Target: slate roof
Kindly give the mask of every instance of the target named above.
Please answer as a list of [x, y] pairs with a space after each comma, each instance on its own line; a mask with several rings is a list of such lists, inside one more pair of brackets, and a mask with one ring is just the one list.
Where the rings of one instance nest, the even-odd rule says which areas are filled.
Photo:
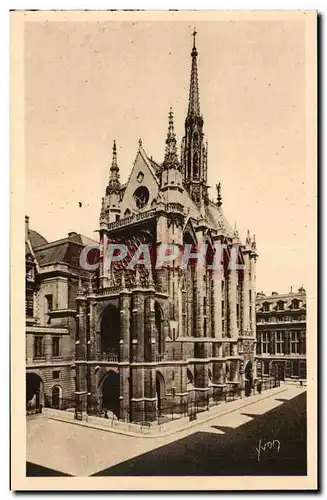
[[25, 254], [29, 254], [32, 252], [36, 259], [39, 265], [47, 265], [55, 263], [65, 263], [77, 267], [79, 266], [79, 261], [80, 255], [84, 247], [88, 245], [97, 245], [96, 241], [81, 234], [71, 234], [71, 236], [58, 240], [49, 243], [44, 237], [35, 231], [30, 229], [29, 232], [29, 241], [25, 242]]
[[233, 236], [233, 229], [232, 227], [224, 215], [222, 209], [217, 207], [215, 203], [210, 200], [208, 205], [206, 208], [206, 215], [209, 223], [213, 228], [217, 230], [218, 234], [223, 234], [224, 236], [231, 237]]
[[43, 245], [48, 243], [48, 242], [42, 235], [35, 231], [31, 229], [29, 229], [29, 234], [28, 232], [30, 242], [33, 248]]
[[260, 312], [262, 307], [264, 303], [270, 303], [270, 311], [276, 310], [279, 302], [285, 302], [285, 309], [283, 310], [288, 310], [291, 306], [293, 301], [297, 300], [302, 302], [302, 307], [306, 307], [306, 293], [305, 289], [301, 287], [298, 291], [296, 291], [284, 294], [279, 294], [275, 293], [271, 295], [264, 295], [261, 293], [257, 294], [256, 301], [257, 310]]
[[152, 157], [148, 157], [147, 155], [148, 160], [150, 163], [155, 172], [156, 176], [157, 175], [161, 172], [162, 168], [162, 166], [155, 161], [154, 161]]
[[58, 240], [42, 246], [35, 249], [35, 256], [40, 266], [41, 265], [48, 265], [54, 263], [65, 263], [76, 267], [80, 266], [79, 261], [80, 255], [84, 247], [88, 245], [96, 245], [97, 242], [81, 234], [77, 234], [69, 238]]

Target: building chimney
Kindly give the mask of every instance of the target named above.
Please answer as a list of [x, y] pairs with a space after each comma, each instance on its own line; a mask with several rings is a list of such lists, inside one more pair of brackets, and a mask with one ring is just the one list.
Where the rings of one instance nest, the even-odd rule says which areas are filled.
[[29, 240], [28, 239], [29, 227], [29, 216], [26, 216], [25, 214], [25, 241]]
[[291, 292], [289, 293], [293, 293], [293, 287], [291, 285]]
[[71, 238], [78, 235], [77, 234], [76, 232], [69, 232], [68, 235], [69, 238]]

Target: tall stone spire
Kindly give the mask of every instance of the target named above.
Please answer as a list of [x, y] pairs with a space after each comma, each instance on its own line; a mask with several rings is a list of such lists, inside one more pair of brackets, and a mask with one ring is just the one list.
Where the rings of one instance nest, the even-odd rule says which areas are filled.
[[113, 143], [113, 148], [112, 163], [110, 168], [110, 172], [109, 183], [107, 189], [107, 194], [109, 194], [115, 192], [120, 189], [119, 173], [119, 169], [117, 161], [117, 151], [115, 139]]
[[191, 54], [192, 59], [192, 63], [190, 83], [189, 96], [188, 115], [196, 116], [200, 116], [199, 88], [198, 83], [198, 79], [197, 58], [198, 54], [195, 43], [195, 38], [197, 33], [194, 28], [193, 37], [193, 46]]
[[180, 165], [179, 163], [176, 142], [176, 135], [174, 131], [174, 120], [172, 108], [170, 108], [169, 115], [169, 123], [167, 136], [166, 141], [165, 156], [163, 164], [163, 168], [175, 168], [180, 169]]
[[191, 54], [192, 61], [189, 93], [188, 112], [185, 121], [185, 135], [182, 141], [182, 155], [183, 181], [186, 188], [194, 202], [200, 207], [204, 203], [208, 203], [207, 182], [207, 146], [204, 139], [203, 128], [203, 119], [200, 113], [198, 76], [197, 59], [198, 54], [195, 42], [196, 30], [193, 33], [193, 46]]

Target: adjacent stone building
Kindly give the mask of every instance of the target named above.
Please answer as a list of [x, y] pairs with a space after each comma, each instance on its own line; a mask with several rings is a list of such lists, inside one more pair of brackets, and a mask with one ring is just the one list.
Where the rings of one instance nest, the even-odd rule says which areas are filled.
[[26, 403], [28, 411], [45, 405], [60, 408], [70, 406], [75, 407], [75, 370], [74, 366], [76, 321], [76, 300], [79, 278], [88, 280], [89, 272], [79, 266], [79, 257], [85, 245], [95, 243], [88, 238], [72, 232], [66, 238], [49, 243], [45, 238], [35, 231], [29, 228], [29, 218], [25, 216], [25, 252], [26, 274]]
[[275, 292], [268, 296], [261, 292], [257, 294], [256, 305], [257, 336], [256, 353], [256, 365], [258, 377], [275, 377], [281, 380], [292, 379], [306, 379], [306, 294], [305, 290], [302, 286], [298, 291], [285, 294], [279, 294]]
[[[255, 288], [257, 251], [255, 239], [248, 234], [245, 242], [241, 242], [236, 227], [232, 228], [223, 214], [221, 188], [218, 183], [216, 201], [209, 198], [207, 177], [208, 161], [208, 147], [204, 135], [204, 121], [200, 110], [197, 62], [198, 53], [194, 42], [191, 57], [191, 74], [188, 107], [180, 155], [178, 154], [172, 109], [169, 113], [168, 131], [163, 161], [157, 162], [147, 154], [141, 140], [127, 184], [121, 183], [115, 142], [108, 184], [103, 198], [99, 224], [100, 248], [100, 265], [96, 281], [92, 289], [81, 289], [77, 298], [76, 367], [76, 418], [83, 418], [86, 413], [96, 413], [104, 409], [110, 410], [119, 418], [134, 422], [153, 421], [159, 413], [173, 405], [175, 410], [182, 409], [188, 402], [196, 400], [198, 408], [205, 407], [210, 397], [218, 397], [231, 385], [242, 387], [247, 383], [252, 385], [255, 342]], [[208, 248], [204, 265], [197, 266], [193, 261], [185, 269], [173, 260], [158, 268], [156, 259], [163, 244], [175, 244], [182, 252], [187, 244], [194, 250], [205, 243]], [[140, 264], [130, 270], [127, 266], [141, 243], [150, 247], [151, 267]], [[108, 266], [108, 255], [116, 242], [127, 245], [129, 253], [125, 260]], [[216, 244], [225, 245], [221, 258], [222, 268], [210, 269]], [[234, 260], [239, 267], [229, 265]]]

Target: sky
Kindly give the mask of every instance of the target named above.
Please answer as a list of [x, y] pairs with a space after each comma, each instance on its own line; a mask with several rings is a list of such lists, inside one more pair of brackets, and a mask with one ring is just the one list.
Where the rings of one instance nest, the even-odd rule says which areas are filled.
[[[40, 233], [49, 241], [61, 238], [74, 230], [96, 239], [101, 202], [108, 181], [113, 139], [117, 142], [118, 160], [122, 182], [127, 181], [141, 138], [145, 152], [159, 162], [163, 161], [169, 108], [173, 106], [178, 146], [183, 135], [188, 102], [193, 24], [181, 21], [169, 22], [57, 22], [30, 22], [25, 24], [25, 212], [30, 218], [30, 227]], [[304, 261], [310, 249], [308, 227], [309, 222], [308, 169], [306, 163], [306, 92], [305, 27], [302, 21], [232, 21], [196, 22], [201, 113], [204, 120], [204, 132], [209, 146], [208, 177], [211, 198], [216, 198], [215, 183], [222, 182], [223, 210], [232, 226], [235, 220], [242, 239], [248, 228], [256, 237], [259, 256], [257, 262], [257, 291], [285, 293], [306, 284], [309, 270]]]

